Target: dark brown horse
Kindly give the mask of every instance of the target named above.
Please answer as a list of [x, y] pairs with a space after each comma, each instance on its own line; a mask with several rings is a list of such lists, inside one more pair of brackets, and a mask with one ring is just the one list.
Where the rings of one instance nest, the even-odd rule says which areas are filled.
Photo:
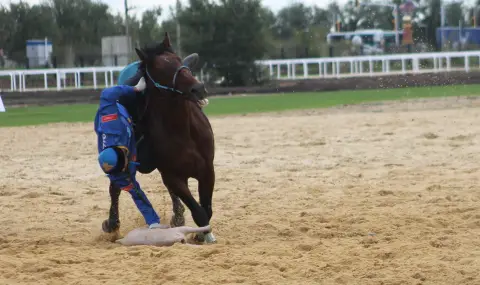
[[[136, 132], [137, 140], [144, 140], [138, 149], [139, 163], [143, 165], [151, 165], [150, 170], [140, 171], [144, 173], [149, 173], [155, 169], [159, 171], [172, 200], [173, 216], [170, 222], [171, 226], [181, 226], [185, 225], [183, 202], [190, 209], [194, 222], [200, 227], [209, 225], [212, 214], [212, 198], [215, 180], [214, 163], [214, 136], [209, 120], [198, 105], [198, 100], [203, 99], [208, 95], [204, 85], [195, 78], [190, 70], [191, 65], [196, 63], [196, 59], [184, 65], [179, 57], [173, 51], [167, 32], [162, 43], [150, 48], [135, 49], [141, 61], [140, 68], [144, 74], [147, 85], [145, 98], [138, 101], [138, 116], [136, 124]], [[109, 232], [118, 230], [119, 226], [118, 204], [120, 189], [110, 185], [111, 205], [109, 219], [104, 221], [103, 226], [104, 231]], [[195, 200], [188, 187], [188, 178], [193, 178], [197, 180], [200, 203]], [[215, 236], [211, 232], [197, 235], [196, 240], [211, 243], [215, 242]]]

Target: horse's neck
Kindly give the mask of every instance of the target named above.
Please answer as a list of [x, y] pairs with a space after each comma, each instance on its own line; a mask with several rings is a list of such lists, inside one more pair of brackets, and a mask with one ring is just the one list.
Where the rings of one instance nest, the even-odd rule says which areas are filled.
[[190, 136], [190, 107], [187, 101], [181, 100], [175, 100], [163, 98], [152, 98], [152, 109], [150, 110], [151, 118], [157, 124], [157, 127], [161, 127], [165, 133], [169, 136]]

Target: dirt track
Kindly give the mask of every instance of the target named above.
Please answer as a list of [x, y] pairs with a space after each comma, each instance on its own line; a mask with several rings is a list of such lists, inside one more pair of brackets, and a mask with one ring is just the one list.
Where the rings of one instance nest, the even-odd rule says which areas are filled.
[[[212, 119], [217, 142], [216, 164], [217, 178], [212, 226], [220, 244], [198, 248], [176, 245], [170, 248], [124, 247], [111, 243], [100, 231], [101, 221], [106, 217], [109, 204], [107, 182], [96, 163], [95, 137], [91, 124], [59, 124], [47, 126], [0, 129], [2, 169], [0, 173], [0, 284], [284, 284], [480, 284], [480, 215], [479, 158], [480, 143], [479, 104], [476, 100], [448, 98], [444, 99], [336, 109], [217, 118]], [[170, 200], [157, 174], [140, 176], [139, 180], [162, 217], [170, 218]], [[142, 219], [128, 195], [121, 194], [122, 234], [141, 224]], [[193, 225], [189, 211], [187, 224]]]

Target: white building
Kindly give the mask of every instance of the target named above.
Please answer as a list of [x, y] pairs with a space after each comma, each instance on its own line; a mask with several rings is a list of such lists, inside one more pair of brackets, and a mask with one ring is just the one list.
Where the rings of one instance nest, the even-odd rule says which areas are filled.
[[27, 40], [26, 45], [26, 53], [28, 60], [30, 68], [50, 66], [51, 62], [50, 61], [52, 52], [53, 52], [52, 42], [45, 38], [44, 40], [36, 39]]
[[130, 64], [131, 50], [131, 38], [124, 36], [111, 36], [109, 37], [102, 37], [102, 60], [104, 66], [122, 66]]

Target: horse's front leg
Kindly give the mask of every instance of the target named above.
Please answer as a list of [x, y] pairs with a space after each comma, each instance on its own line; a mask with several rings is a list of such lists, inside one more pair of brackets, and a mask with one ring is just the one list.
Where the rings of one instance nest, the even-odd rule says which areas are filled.
[[193, 220], [198, 227], [203, 227], [208, 225], [208, 217], [204, 209], [200, 205], [194, 198], [191, 193], [188, 187], [187, 179], [176, 175], [171, 173], [162, 172], [162, 178], [165, 185], [174, 196], [180, 198], [183, 203], [188, 207], [191, 212]]
[[120, 226], [119, 213], [119, 198], [121, 191], [122, 190], [118, 187], [114, 186], [114, 184], [110, 183], [109, 191], [111, 200], [110, 210], [109, 213], [109, 218], [102, 223], [102, 227], [103, 231], [107, 233], [111, 233], [116, 231], [118, 230]]
[[[198, 191], [200, 200], [200, 204], [205, 211], [207, 215], [209, 224], [213, 214], [212, 205], [212, 200], [214, 188], [215, 178], [215, 174], [214, 169], [212, 164], [211, 166], [207, 168], [202, 176], [198, 180]], [[196, 239], [201, 242], [211, 243], [215, 243], [216, 239], [212, 232], [208, 232], [206, 233], [196, 234]]]

